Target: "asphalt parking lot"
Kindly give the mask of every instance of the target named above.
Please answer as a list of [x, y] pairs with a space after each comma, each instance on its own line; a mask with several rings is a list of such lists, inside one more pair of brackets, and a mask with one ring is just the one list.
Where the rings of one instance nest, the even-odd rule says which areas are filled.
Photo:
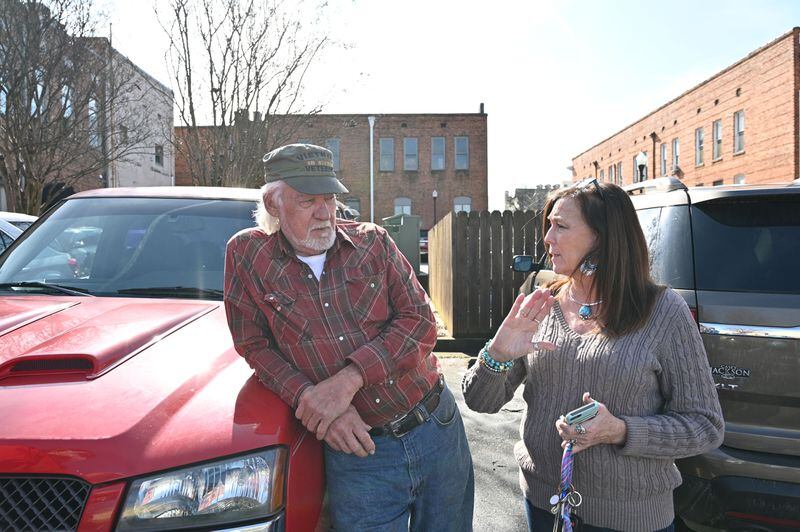
[[461, 390], [461, 381], [467, 370], [468, 357], [458, 353], [437, 353], [446, 381], [456, 398], [463, 418], [473, 458], [476, 485], [474, 521], [474, 531], [527, 532], [523, 498], [518, 481], [518, 468], [513, 455], [513, 446], [519, 439], [519, 426], [525, 407], [522, 397], [522, 386], [518, 390], [516, 396], [497, 414], [481, 414], [469, 410], [465, 404]]

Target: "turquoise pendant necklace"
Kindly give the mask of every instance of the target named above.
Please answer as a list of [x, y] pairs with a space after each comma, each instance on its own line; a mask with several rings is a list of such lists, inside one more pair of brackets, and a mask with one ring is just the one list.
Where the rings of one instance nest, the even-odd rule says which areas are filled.
[[580, 302], [573, 298], [571, 284], [568, 292], [567, 297], [574, 303], [580, 305], [578, 312], [579, 317], [583, 320], [588, 320], [592, 318], [592, 307], [596, 306], [602, 303], [602, 299], [597, 301], [589, 303]]

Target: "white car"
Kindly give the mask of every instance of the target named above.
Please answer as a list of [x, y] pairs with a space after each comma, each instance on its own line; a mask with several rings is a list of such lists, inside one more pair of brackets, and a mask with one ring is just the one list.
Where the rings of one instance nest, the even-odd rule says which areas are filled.
[[0, 254], [22, 233], [22, 229], [5, 220], [0, 217]]
[[0, 221], [5, 221], [17, 227], [23, 231], [31, 225], [37, 220], [36, 216], [12, 212], [0, 211]]

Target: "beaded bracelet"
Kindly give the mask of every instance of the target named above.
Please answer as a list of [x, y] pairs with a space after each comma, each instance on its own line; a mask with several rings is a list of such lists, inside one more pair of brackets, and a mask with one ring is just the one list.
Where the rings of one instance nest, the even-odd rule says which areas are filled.
[[512, 368], [514, 363], [513, 360], [502, 362], [496, 360], [489, 354], [488, 350], [493, 340], [489, 340], [479, 354], [479, 361], [488, 369], [494, 372], [499, 373], [507, 372]]

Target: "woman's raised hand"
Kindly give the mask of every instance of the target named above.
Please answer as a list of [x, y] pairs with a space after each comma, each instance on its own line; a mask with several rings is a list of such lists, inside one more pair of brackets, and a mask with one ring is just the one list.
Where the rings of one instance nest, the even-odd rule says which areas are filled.
[[489, 348], [489, 356], [500, 362], [516, 359], [526, 355], [536, 349], [555, 350], [555, 345], [550, 342], [542, 341], [534, 342], [534, 338], [541, 321], [550, 312], [554, 299], [549, 290], [545, 289], [538, 289], [527, 296], [519, 295], [516, 299], [509, 313], [502, 323]]

